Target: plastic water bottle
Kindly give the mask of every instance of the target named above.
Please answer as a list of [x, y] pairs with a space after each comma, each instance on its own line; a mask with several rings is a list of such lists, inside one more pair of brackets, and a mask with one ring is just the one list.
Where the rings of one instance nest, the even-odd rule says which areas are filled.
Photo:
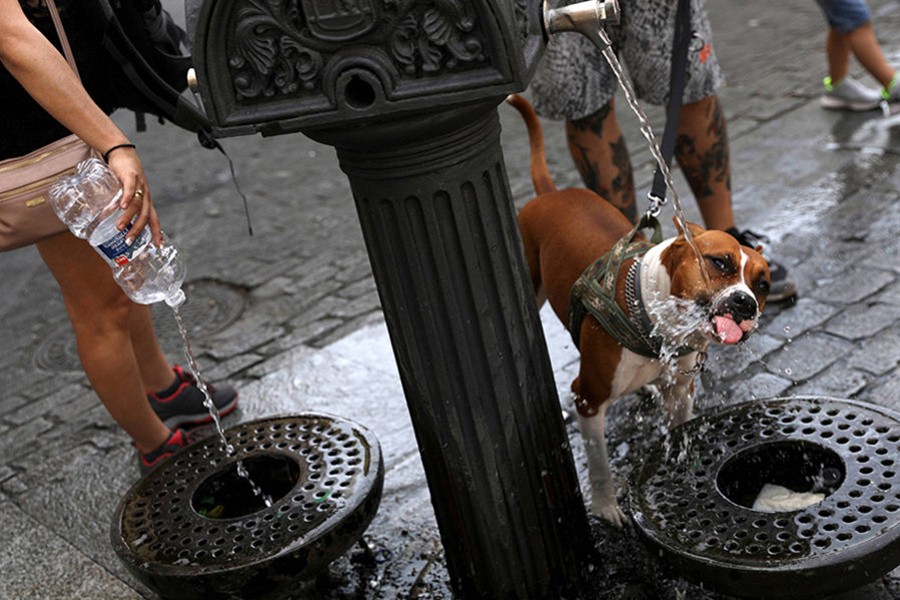
[[112, 268], [115, 279], [132, 301], [143, 304], [152, 304], [163, 300], [172, 307], [177, 307], [185, 301], [185, 294], [181, 288], [186, 274], [186, 268], [175, 247], [166, 242], [160, 249], [153, 244], [149, 227], [144, 228], [129, 246], [125, 241], [132, 226], [130, 223], [122, 232], [115, 227], [124, 211], [118, 206], [123, 190], [119, 180], [102, 161], [92, 158], [78, 164], [73, 175], [60, 178], [49, 190], [50, 203], [57, 215], [77, 237], [87, 240]]

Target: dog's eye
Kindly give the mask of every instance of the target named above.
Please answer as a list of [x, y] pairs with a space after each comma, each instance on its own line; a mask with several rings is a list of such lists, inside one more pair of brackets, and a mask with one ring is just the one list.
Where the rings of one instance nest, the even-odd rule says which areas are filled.
[[731, 258], [727, 256], [708, 256], [707, 259], [717, 270], [723, 274], [728, 275], [733, 274], [735, 271]]
[[770, 290], [770, 286], [769, 282], [764, 279], [759, 279], [755, 285], [756, 291], [761, 295], [767, 295]]

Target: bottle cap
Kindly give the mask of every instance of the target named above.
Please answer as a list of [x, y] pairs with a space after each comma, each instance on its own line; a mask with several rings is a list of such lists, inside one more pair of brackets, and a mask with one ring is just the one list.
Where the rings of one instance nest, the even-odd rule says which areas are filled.
[[172, 295], [168, 296], [165, 300], [166, 304], [173, 308], [177, 308], [186, 301], [186, 296], [184, 292], [180, 287]]

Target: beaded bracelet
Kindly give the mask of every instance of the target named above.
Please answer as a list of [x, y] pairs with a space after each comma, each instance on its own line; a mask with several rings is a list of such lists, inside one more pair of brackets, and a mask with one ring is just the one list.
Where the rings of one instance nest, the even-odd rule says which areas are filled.
[[125, 148], [132, 148], [132, 149], [136, 148], [136, 145], [132, 143], [124, 143], [115, 145], [110, 148], [102, 154], [103, 161], [108, 163], [108, 159], [110, 154], [114, 151], [118, 149]]

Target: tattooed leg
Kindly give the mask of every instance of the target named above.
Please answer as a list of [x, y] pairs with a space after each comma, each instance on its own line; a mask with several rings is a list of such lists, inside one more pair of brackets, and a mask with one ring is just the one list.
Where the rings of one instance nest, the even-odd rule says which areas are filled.
[[571, 155], [586, 187], [592, 190], [615, 206], [634, 224], [637, 220], [637, 212], [632, 167], [625, 140], [616, 118], [613, 100], [599, 111], [587, 117], [573, 121], [566, 121], [567, 140]]
[[675, 155], [693, 193], [707, 228], [724, 230], [735, 226], [731, 197], [730, 159], [725, 117], [717, 96], [713, 95], [696, 102], [685, 104], [682, 108], [675, 148]]

